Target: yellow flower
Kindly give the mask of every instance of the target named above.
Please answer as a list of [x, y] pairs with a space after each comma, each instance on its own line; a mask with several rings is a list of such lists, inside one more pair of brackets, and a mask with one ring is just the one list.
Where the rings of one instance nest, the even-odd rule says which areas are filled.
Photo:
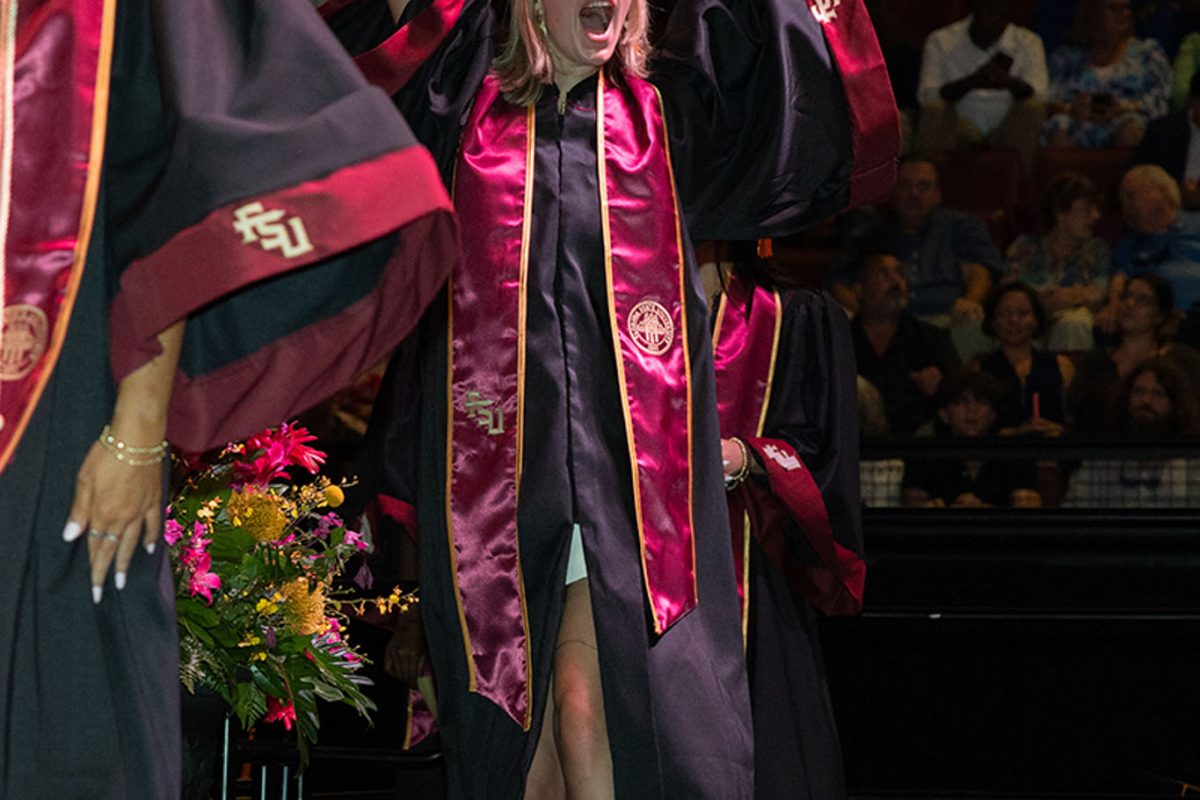
[[247, 486], [240, 490], [235, 490], [230, 496], [226, 510], [234, 525], [248, 532], [256, 541], [263, 542], [275, 541], [280, 537], [286, 525], [287, 520], [276, 498], [272, 494]]
[[311, 635], [324, 632], [328, 625], [325, 613], [325, 605], [324, 586], [319, 584], [310, 593], [308, 581], [302, 577], [285, 584], [282, 588], [284, 615], [288, 626], [301, 635]]
[[340, 486], [330, 484], [324, 491], [326, 505], [332, 508], [337, 508], [344, 502], [345, 498], [344, 492]]
[[278, 609], [277, 601], [273, 601], [266, 598], [261, 598], [256, 605], [256, 612], [268, 616], [274, 614]]

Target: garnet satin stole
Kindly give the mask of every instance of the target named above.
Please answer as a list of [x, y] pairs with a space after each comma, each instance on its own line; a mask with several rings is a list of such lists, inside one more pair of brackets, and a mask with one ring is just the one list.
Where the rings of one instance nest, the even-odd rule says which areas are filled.
[[[472, 690], [494, 701], [527, 730], [532, 712], [529, 637], [517, 522], [523, 455], [526, 296], [532, 213], [535, 125], [534, 108], [513, 106], [501, 97], [496, 79], [489, 77], [477, 96], [463, 136], [455, 171], [455, 204], [461, 223], [463, 256], [452, 273], [449, 295], [446, 517], [456, 597]], [[697, 604], [692, 514], [692, 403], [681, 224], [660, 97], [648, 82], [626, 78], [619, 86], [601, 73], [597, 78], [597, 155], [610, 327], [625, 421], [644, 583], [655, 631], [660, 635]]]

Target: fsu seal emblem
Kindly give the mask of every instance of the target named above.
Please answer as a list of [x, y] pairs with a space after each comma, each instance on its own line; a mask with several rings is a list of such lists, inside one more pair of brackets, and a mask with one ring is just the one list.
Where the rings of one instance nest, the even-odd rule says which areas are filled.
[[28, 376], [45, 352], [47, 347], [49, 327], [47, 315], [39, 308], [31, 305], [15, 305], [4, 308], [2, 329], [0, 329], [0, 381], [18, 381]]
[[627, 320], [627, 328], [630, 336], [638, 348], [651, 355], [662, 355], [672, 346], [675, 333], [674, 323], [667, 309], [660, 303], [650, 300], [645, 300], [638, 303], [631, 311]]

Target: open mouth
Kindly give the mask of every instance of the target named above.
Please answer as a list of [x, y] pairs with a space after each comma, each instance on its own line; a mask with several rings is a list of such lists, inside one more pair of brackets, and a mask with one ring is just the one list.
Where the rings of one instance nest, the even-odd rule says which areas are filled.
[[589, 3], [579, 13], [582, 28], [587, 34], [595, 36], [603, 35], [607, 32], [615, 12], [614, 4], [605, 0], [598, 0]]

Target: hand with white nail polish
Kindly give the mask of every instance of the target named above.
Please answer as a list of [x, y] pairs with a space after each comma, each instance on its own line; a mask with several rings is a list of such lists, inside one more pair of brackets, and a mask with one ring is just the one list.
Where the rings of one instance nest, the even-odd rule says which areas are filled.
[[89, 559], [92, 600], [99, 605], [110, 569], [114, 571], [113, 585], [118, 592], [125, 589], [132, 557], [139, 545], [151, 554], [163, 526], [163, 476], [161, 464], [128, 458], [129, 453], [145, 453], [163, 440], [166, 427], [167, 407], [185, 324], [180, 322], [158, 335], [162, 353], [126, 376], [120, 383], [109, 432], [127, 447], [125, 459], [119, 458], [98, 440], [89, 450], [77, 475], [74, 499], [62, 535], [67, 543], [86, 535]]

